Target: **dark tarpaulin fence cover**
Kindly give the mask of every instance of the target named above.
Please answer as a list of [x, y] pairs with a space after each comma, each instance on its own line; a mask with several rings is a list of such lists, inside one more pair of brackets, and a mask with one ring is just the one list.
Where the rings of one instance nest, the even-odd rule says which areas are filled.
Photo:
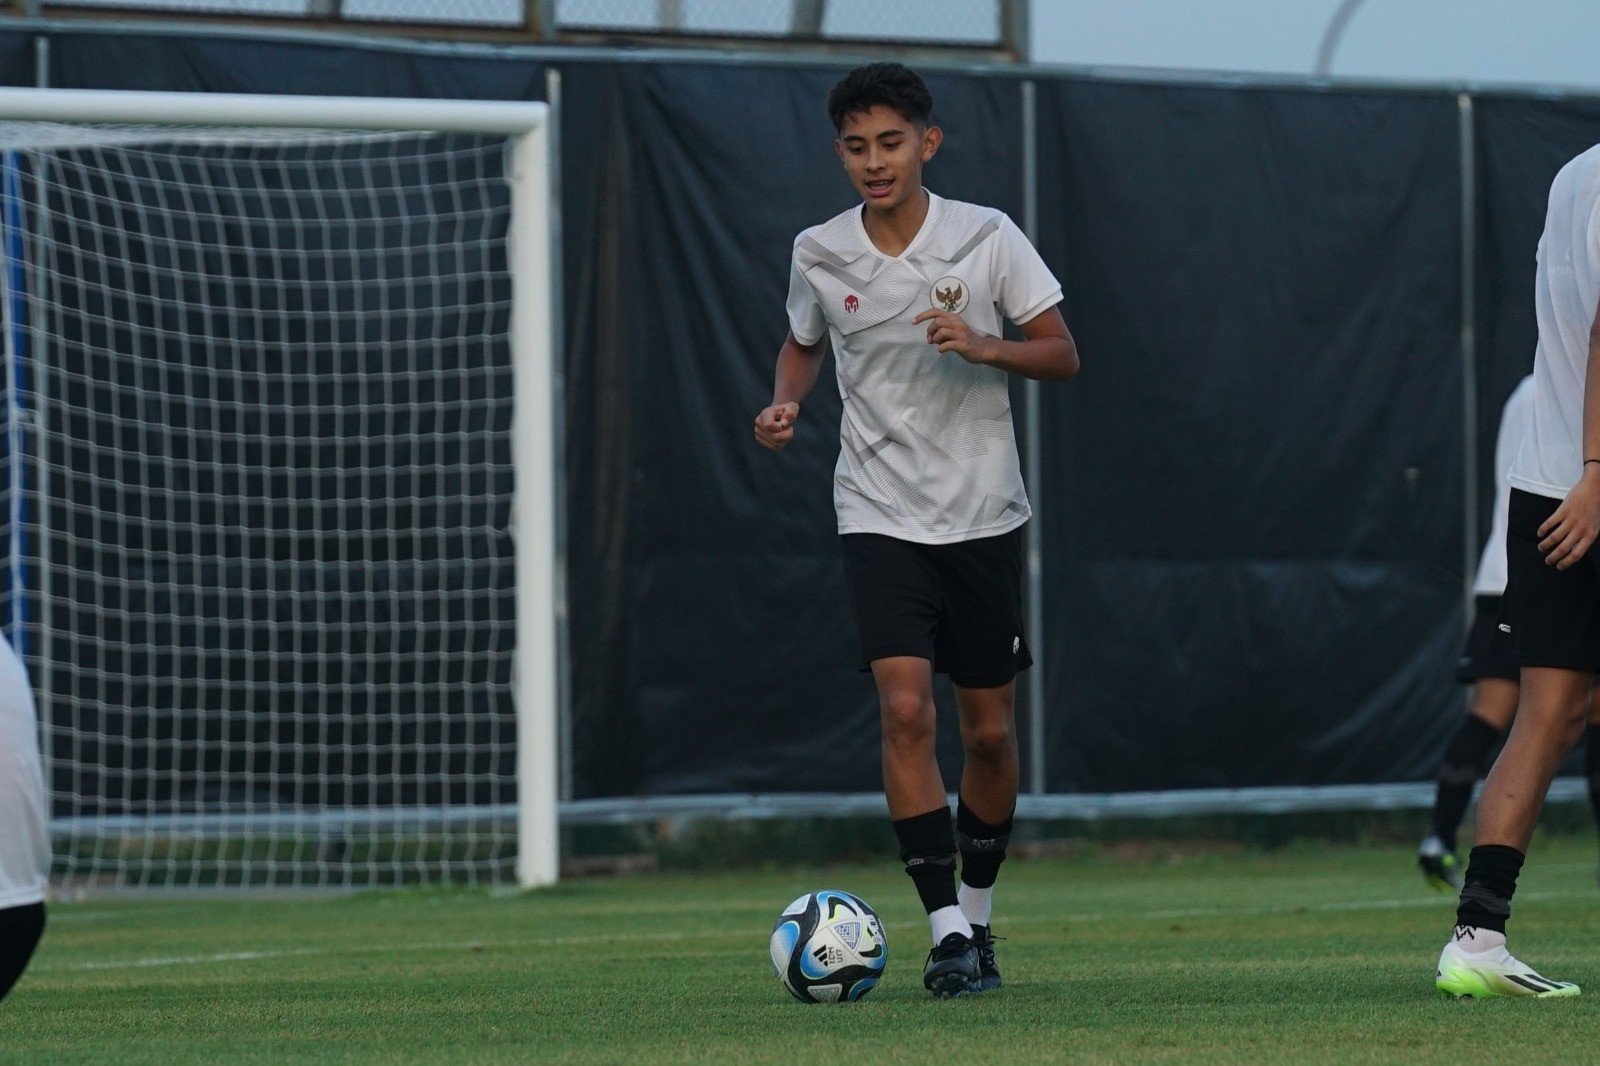
[[1423, 96], [1067, 83], [1041, 85], [1041, 246], [1061, 252], [1069, 319], [1084, 355], [1084, 373], [1070, 388], [1045, 390], [1045, 582], [1051, 788], [1092, 791], [1334, 783], [1427, 777], [1459, 701], [1448, 683], [1460, 635], [1461, 367], [1459, 353], [1459, 210], [1454, 99]]
[[[1045, 545], [1044, 652], [1049, 790], [1092, 791], [1423, 780], [1462, 706], [1450, 675], [1461, 629], [1464, 483], [1457, 101], [1454, 93], [1199, 87], [1038, 77], [1039, 249], [1061, 278], [1085, 370], [1077, 383], [1043, 387], [1043, 468], [1030, 474]], [[857, 663], [830, 505], [839, 405], [829, 361], [792, 448], [774, 457], [755, 447], [748, 426], [769, 393], [793, 235], [854, 202], [833, 153], [822, 99], [843, 68], [561, 58], [568, 515], [574, 795], [584, 797], [739, 791], [872, 791], [878, 786], [875, 698]], [[66, 87], [531, 99], [543, 96], [546, 64], [517, 52], [72, 28], [50, 31], [50, 83]], [[1532, 357], [1531, 264], [1548, 181], [1561, 162], [1596, 139], [1600, 104], [1494, 97], [1478, 104], [1478, 433], [1492, 443], [1500, 401]], [[1011, 75], [945, 74], [930, 79], [949, 141], [927, 176], [935, 191], [1023, 215], [1022, 83]], [[0, 33], [0, 78], [34, 83], [32, 35]], [[948, 768], [960, 749], [947, 715], [939, 748]]]

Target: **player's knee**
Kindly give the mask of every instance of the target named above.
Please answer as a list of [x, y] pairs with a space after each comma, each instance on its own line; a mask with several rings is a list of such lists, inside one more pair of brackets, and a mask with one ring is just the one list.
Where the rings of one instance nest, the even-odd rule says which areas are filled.
[[1550, 698], [1540, 699], [1536, 698], [1524, 701], [1518, 712], [1519, 723], [1524, 730], [1536, 730], [1539, 734], [1564, 743], [1575, 743], [1588, 722], [1590, 709], [1587, 700]]
[[999, 721], [968, 726], [963, 729], [963, 742], [967, 759], [989, 762], [1002, 762], [1011, 758], [1016, 748], [1015, 732], [1010, 722]]
[[931, 698], [919, 691], [892, 691], [881, 698], [883, 730], [885, 741], [894, 746], [913, 746], [932, 742], [935, 726], [935, 711]]

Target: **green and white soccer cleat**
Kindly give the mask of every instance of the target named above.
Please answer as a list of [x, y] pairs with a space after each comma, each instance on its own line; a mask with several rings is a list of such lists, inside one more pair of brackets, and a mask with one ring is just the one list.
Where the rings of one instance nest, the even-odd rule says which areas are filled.
[[1461, 872], [1459, 859], [1437, 836], [1429, 834], [1418, 847], [1417, 860], [1428, 886], [1441, 893], [1453, 892], [1459, 889]]
[[1462, 952], [1453, 938], [1444, 948], [1436, 968], [1436, 987], [1440, 993], [1453, 998], [1529, 997], [1546, 998], [1579, 996], [1581, 988], [1574, 983], [1550, 980], [1515, 958], [1503, 947], [1477, 953]]

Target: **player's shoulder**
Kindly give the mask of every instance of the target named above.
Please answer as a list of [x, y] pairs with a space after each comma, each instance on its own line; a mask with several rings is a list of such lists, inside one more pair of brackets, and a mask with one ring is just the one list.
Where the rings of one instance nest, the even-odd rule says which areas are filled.
[[984, 242], [997, 237], [1009, 237], [1021, 234], [1005, 213], [998, 208], [952, 199], [936, 198], [933, 212], [934, 226], [926, 246], [927, 251], [943, 260], [952, 262], [963, 258]]
[[868, 249], [856, 216], [860, 209], [859, 205], [845, 210], [825, 221], [801, 231], [794, 240], [794, 258], [803, 267], [821, 261], [829, 261], [839, 265], [847, 265], [866, 254]]
[[1573, 157], [1559, 169], [1551, 184], [1551, 201], [1553, 206], [1570, 198], [1575, 199], [1591, 199], [1600, 185], [1600, 143]]
[[1590, 174], [1600, 170], [1600, 144], [1596, 144], [1570, 159], [1558, 172], [1558, 178], [1563, 174]]

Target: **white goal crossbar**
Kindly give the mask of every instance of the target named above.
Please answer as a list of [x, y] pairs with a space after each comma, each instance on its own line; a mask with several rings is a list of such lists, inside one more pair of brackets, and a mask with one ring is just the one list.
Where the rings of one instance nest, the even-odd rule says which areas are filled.
[[[505, 137], [510, 207], [505, 253], [510, 292], [509, 343], [512, 382], [510, 448], [514, 485], [510, 509], [515, 565], [515, 620], [510, 682], [516, 722], [517, 840], [515, 876], [525, 887], [553, 883], [558, 872], [559, 664], [557, 622], [557, 507], [554, 319], [555, 265], [549, 107], [544, 103], [516, 102], [16, 89], [0, 89], [0, 122], [220, 129], [383, 131], [477, 135]], [[8, 362], [15, 365], [17, 342], [9, 322], [6, 339]], [[6, 277], [4, 299], [8, 307], [16, 297]]]

